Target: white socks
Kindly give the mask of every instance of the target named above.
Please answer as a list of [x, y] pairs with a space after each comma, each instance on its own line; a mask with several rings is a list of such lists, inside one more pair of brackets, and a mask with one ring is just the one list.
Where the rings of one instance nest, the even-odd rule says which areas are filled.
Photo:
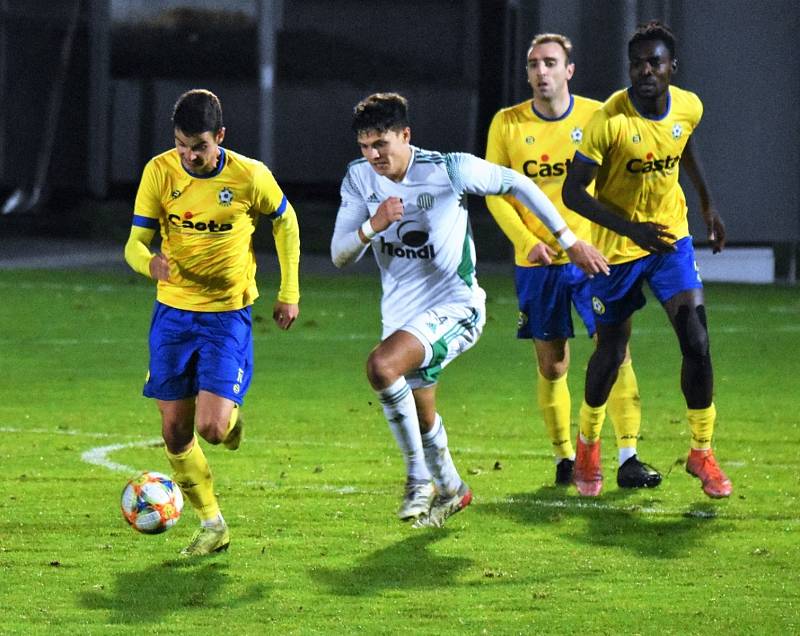
[[405, 458], [408, 479], [414, 481], [429, 482], [431, 478], [426, 462], [415, 403], [412, 392], [404, 377], [402, 376], [389, 387], [377, 392], [380, 401], [389, 426]]
[[453, 496], [457, 494], [462, 482], [449, 452], [447, 435], [440, 415], [437, 413], [435, 423], [431, 431], [422, 435], [422, 443], [426, 461], [438, 494]]

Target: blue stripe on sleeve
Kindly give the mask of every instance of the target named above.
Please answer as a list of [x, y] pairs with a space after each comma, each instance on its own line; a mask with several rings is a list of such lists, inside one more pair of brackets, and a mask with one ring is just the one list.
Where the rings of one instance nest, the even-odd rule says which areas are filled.
[[132, 225], [154, 230], [159, 228], [159, 220], [157, 219], [134, 214], [133, 218]]
[[595, 160], [587, 156], [582, 154], [580, 151], [576, 151], [574, 157], [574, 158], [593, 165], [599, 165]]
[[285, 211], [288, 205], [288, 201], [285, 195], [284, 195], [280, 204], [277, 210], [271, 214], [268, 215], [268, 218], [275, 219], [281, 216]]

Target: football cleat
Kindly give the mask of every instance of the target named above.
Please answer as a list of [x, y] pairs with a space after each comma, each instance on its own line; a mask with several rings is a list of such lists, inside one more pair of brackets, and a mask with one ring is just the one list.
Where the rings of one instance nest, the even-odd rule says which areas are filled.
[[655, 469], [651, 466], [640, 461], [636, 454], [629, 458], [618, 468], [617, 475], [617, 483], [620, 488], [654, 488], [659, 486], [662, 480], [662, 475]]
[[555, 485], [566, 487], [573, 483], [574, 460], [567, 458], [562, 458], [556, 465]]
[[408, 480], [406, 484], [404, 499], [397, 513], [398, 517], [404, 521], [417, 518], [421, 515], [425, 514], [429, 511], [434, 494], [434, 488], [432, 483], [428, 481], [416, 481]]
[[598, 496], [602, 489], [602, 483], [603, 479], [600, 458], [600, 442], [599, 438], [594, 444], [588, 444], [584, 443], [579, 434], [577, 442], [576, 455], [573, 476], [573, 480], [580, 495], [585, 496]]
[[237, 419], [234, 425], [223, 440], [222, 442], [226, 449], [231, 450], [237, 450], [239, 447], [242, 439], [243, 429], [243, 421], [241, 411], [237, 408], [239, 411]]
[[181, 550], [180, 557], [193, 557], [204, 556], [228, 550], [230, 542], [230, 537], [228, 528], [226, 524], [222, 524], [217, 527], [202, 527], [197, 530], [188, 546]]
[[730, 496], [732, 489], [732, 483], [719, 466], [711, 449], [703, 450], [691, 449], [686, 464], [686, 471], [701, 480], [703, 490], [710, 498], [724, 498]]
[[437, 494], [433, 499], [428, 513], [421, 516], [414, 522], [413, 528], [434, 527], [442, 527], [448, 518], [462, 510], [470, 504], [472, 500], [472, 491], [463, 481], [458, 491], [455, 495], [441, 495]]

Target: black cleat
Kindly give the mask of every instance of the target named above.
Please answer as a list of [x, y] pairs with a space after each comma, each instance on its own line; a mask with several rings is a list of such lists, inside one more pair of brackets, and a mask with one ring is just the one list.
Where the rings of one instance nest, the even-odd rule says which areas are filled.
[[620, 488], [654, 488], [660, 485], [662, 478], [661, 474], [651, 466], [640, 461], [636, 454], [625, 461], [619, 468], [617, 472], [617, 483]]
[[566, 487], [572, 485], [573, 478], [574, 460], [563, 458], [557, 463], [556, 468], [555, 485]]

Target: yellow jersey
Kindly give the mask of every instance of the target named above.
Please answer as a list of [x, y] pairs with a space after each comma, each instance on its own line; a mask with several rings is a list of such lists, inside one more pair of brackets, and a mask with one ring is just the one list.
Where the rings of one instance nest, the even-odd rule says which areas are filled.
[[[596, 197], [613, 211], [634, 222], [655, 222], [663, 225], [679, 239], [689, 235], [686, 199], [679, 182], [679, 163], [688, 139], [702, 118], [703, 106], [696, 94], [671, 85], [669, 89], [665, 114], [657, 118], [646, 117], [638, 112], [630, 98], [629, 89], [623, 89], [613, 94], [594, 115], [586, 128], [583, 143], [576, 157], [599, 165], [595, 185]], [[631, 240], [606, 228], [593, 225], [593, 242], [613, 264], [624, 263], [650, 254]]]
[[224, 311], [240, 309], [253, 303], [259, 295], [255, 281], [256, 264], [252, 241], [252, 235], [262, 214], [273, 219], [273, 231], [281, 264], [281, 287], [278, 299], [288, 303], [297, 303], [299, 299], [298, 269], [299, 261], [299, 233], [295, 214], [269, 169], [260, 161], [221, 148], [217, 168], [208, 175], [192, 175], [182, 165], [177, 150], [173, 149], [154, 157], [145, 166], [135, 201], [133, 225], [154, 230], [160, 227], [162, 252], [170, 261], [170, 280], [157, 282], [157, 300], [174, 308], [195, 311]]
[[[550, 119], [536, 112], [532, 99], [498, 111], [492, 120], [488, 135], [486, 160], [510, 168], [531, 178], [555, 206], [577, 237], [588, 242], [591, 237], [591, 224], [589, 220], [566, 207], [563, 202], [561, 192], [568, 168], [576, 150], [581, 147], [584, 128], [601, 103], [592, 99], [571, 95], [569, 108], [561, 117]], [[487, 206], [498, 224], [514, 246], [516, 265], [526, 267], [537, 266], [526, 259], [530, 251], [538, 242], [544, 242], [558, 253], [552, 261], [557, 264], [568, 263], [569, 259], [554, 237], [533, 213], [512, 197], [490, 196], [486, 198]]]

